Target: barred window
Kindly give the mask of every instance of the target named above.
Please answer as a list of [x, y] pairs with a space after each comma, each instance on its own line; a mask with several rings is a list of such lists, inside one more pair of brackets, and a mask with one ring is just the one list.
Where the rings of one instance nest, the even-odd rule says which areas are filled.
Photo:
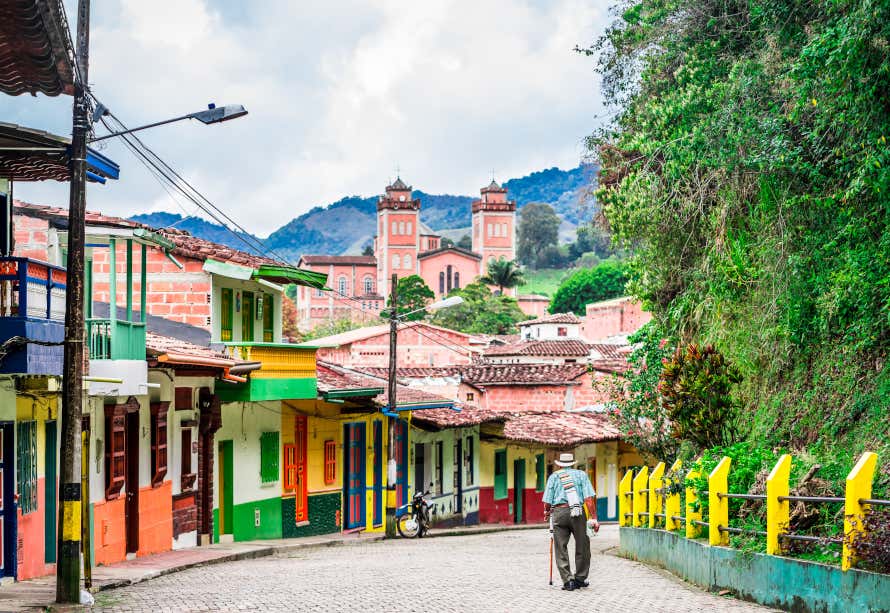
[[260, 439], [261, 465], [260, 470], [262, 483], [273, 483], [277, 481], [279, 476], [279, 433], [274, 431], [272, 432], [262, 432]]
[[336, 443], [332, 440], [327, 440], [324, 444], [324, 478], [325, 484], [333, 484], [336, 480]]
[[17, 453], [17, 473], [19, 506], [23, 515], [37, 510], [37, 454], [36, 425], [35, 421], [18, 422]]

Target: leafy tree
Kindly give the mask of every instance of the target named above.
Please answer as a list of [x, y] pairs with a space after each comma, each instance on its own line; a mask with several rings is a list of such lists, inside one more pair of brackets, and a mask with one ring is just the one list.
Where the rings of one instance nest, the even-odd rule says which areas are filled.
[[511, 297], [493, 294], [486, 284], [477, 281], [457, 290], [452, 291], [450, 295], [463, 297], [464, 303], [435, 312], [429, 320], [436, 325], [468, 333], [489, 334], [512, 334], [517, 332], [516, 324], [528, 318], [519, 308], [517, 301]]
[[468, 234], [464, 234], [459, 240], [456, 244], [457, 247], [468, 250], [472, 250], [472, 237]]
[[316, 326], [306, 333], [302, 335], [302, 340], [306, 341], [342, 333], [376, 323], [377, 322], [363, 322], [355, 321], [349, 317], [345, 317], [339, 319], [331, 320]]
[[549, 247], [556, 247], [558, 243], [558, 232], [560, 224], [560, 219], [550, 205], [542, 203], [529, 203], [522, 208], [519, 215], [520, 219], [518, 231], [517, 253], [519, 261], [534, 268], [538, 267], [539, 254]]
[[498, 287], [499, 293], [503, 294], [505, 289], [512, 288], [523, 284], [525, 281], [522, 271], [514, 261], [501, 257], [488, 264], [487, 273], [478, 280], [483, 283]]
[[444, 248], [451, 247], [455, 244], [453, 240], [447, 237], [442, 237], [441, 241], [440, 242], [440, 246]]
[[603, 262], [597, 267], [590, 269], [579, 269], [562, 282], [553, 297], [549, 309], [550, 313], [572, 312], [584, 316], [587, 304], [618, 297], [624, 295], [627, 281], [627, 269], [623, 264], [614, 262]]
[[368, 244], [363, 248], [362, 255], [367, 256], [374, 256], [374, 249], [372, 244]]
[[297, 327], [297, 323], [298, 315], [296, 306], [294, 300], [286, 294], [282, 296], [282, 336], [288, 339], [301, 340], [302, 336]]
[[[423, 309], [429, 302], [433, 300], [435, 295], [420, 276], [416, 275], [412, 275], [399, 278], [397, 286], [398, 313], [402, 315], [416, 311], [418, 312], [407, 315], [404, 319], [410, 321], [422, 320], [426, 317], [426, 313]], [[391, 295], [386, 304], [391, 308], [392, 304], [392, 298]]]

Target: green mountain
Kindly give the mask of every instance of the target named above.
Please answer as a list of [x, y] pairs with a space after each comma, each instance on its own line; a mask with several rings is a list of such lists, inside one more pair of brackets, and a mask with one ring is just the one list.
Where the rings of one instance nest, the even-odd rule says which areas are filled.
[[[262, 241], [267, 249], [294, 262], [303, 254], [341, 254], [349, 251], [354, 252], [372, 241], [375, 230], [377, 197], [348, 196], [328, 205], [316, 207], [285, 224]], [[518, 209], [530, 202], [544, 202], [552, 204], [569, 228], [590, 217], [593, 209], [589, 193], [595, 179], [596, 167], [591, 165], [581, 165], [569, 170], [562, 170], [555, 167], [506, 181], [503, 186], [508, 189], [510, 198], [516, 200]], [[478, 196], [439, 194], [429, 194], [417, 189], [414, 193], [421, 202], [422, 221], [435, 231], [446, 231], [469, 227], [471, 223], [470, 205]], [[247, 234], [234, 235], [224, 227], [197, 217], [184, 218], [179, 214], [159, 212], [134, 216], [130, 219], [157, 227], [177, 227], [202, 238], [244, 250], [250, 251], [246, 242], [257, 237]]]

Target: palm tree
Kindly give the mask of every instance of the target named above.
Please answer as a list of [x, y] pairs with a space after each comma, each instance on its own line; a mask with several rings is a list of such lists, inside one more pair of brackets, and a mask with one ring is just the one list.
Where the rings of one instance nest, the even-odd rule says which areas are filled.
[[502, 257], [497, 260], [491, 261], [488, 265], [487, 273], [481, 277], [480, 281], [486, 284], [498, 287], [500, 294], [503, 294], [505, 288], [512, 288], [523, 284], [525, 281], [522, 270], [515, 262]]

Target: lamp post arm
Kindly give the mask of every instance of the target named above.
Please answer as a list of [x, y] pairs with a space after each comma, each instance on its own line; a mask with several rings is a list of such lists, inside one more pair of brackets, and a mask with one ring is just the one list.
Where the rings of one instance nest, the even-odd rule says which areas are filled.
[[192, 118], [194, 112], [189, 114], [149, 124], [117, 132], [90, 139], [89, 143], [92, 143], [119, 136], [171, 123]]

